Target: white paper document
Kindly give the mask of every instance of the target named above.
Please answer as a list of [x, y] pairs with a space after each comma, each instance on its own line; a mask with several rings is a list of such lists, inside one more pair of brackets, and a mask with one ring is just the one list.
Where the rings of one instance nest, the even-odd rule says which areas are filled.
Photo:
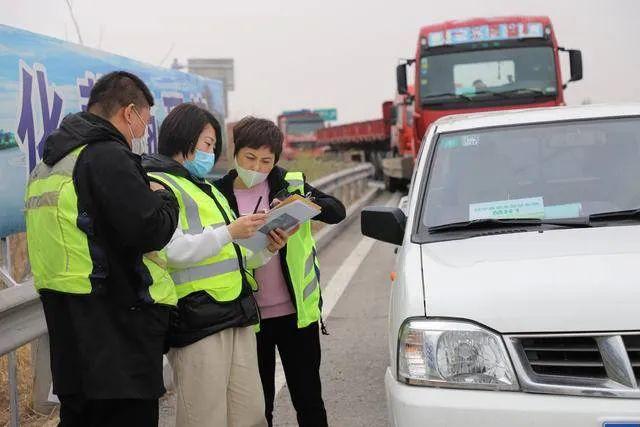
[[238, 240], [235, 242], [255, 253], [260, 251], [267, 247], [268, 243], [268, 234], [273, 230], [277, 228], [287, 231], [319, 214], [321, 210], [319, 206], [304, 198], [295, 195], [288, 198], [275, 208], [268, 212], [267, 221], [251, 238]]

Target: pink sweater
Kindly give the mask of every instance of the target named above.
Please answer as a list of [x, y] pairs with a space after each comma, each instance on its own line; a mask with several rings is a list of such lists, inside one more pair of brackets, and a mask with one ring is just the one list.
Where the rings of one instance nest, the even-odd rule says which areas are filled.
[[[265, 319], [283, 316], [291, 314], [295, 312], [283, 273], [279, 254], [275, 254], [267, 264], [255, 270], [255, 277], [258, 283], [259, 290], [256, 294], [256, 298], [260, 311], [261, 317]], [[252, 214], [260, 196], [263, 196], [258, 210], [265, 210], [269, 209], [269, 195], [270, 189], [268, 183], [265, 181], [249, 189], [238, 189], [234, 188], [234, 193], [236, 197], [240, 215]]]

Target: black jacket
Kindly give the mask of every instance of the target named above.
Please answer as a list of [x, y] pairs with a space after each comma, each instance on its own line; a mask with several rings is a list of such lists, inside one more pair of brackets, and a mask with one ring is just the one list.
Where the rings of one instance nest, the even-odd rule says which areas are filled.
[[[221, 303], [217, 302], [205, 291], [198, 291], [181, 298], [178, 303], [178, 309], [173, 313], [168, 341], [169, 345], [173, 347], [182, 347], [193, 343], [203, 338], [231, 327], [244, 327], [259, 323], [259, 313], [253, 296], [253, 292], [246, 278], [246, 274], [243, 269], [243, 289], [238, 299], [230, 302]], [[168, 157], [159, 154], [143, 155], [142, 164], [147, 172], [163, 172], [186, 178], [196, 185], [212, 199], [210, 203], [216, 203], [219, 209], [221, 209], [214, 196], [209, 185], [201, 179], [193, 176], [179, 163]], [[240, 266], [244, 261], [237, 244], [233, 243]], [[225, 222], [229, 224], [232, 218], [225, 218]]]
[[163, 248], [172, 236], [178, 221], [178, 203], [169, 191], [152, 192], [138, 156], [131, 151], [123, 135], [107, 121], [89, 112], [66, 116], [59, 128], [46, 139], [43, 154], [43, 163], [53, 165], [79, 146], [87, 145], [78, 158], [72, 176], [78, 199], [78, 227], [87, 234], [89, 252], [94, 266], [91, 276], [92, 294], [84, 296], [42, 291], [41, 296], [51, 340], [54, 391], [60, 395], [81, 393], [88, 398], [156, 398], [164, 393], [162, 374], [162, 357], [170, 309], [152, 303], [148, 290], [152, 278], [142, 261], [143, 253]]
[[[305, 179], [304, 190], [305, 194], [310, 193], [313, 198], [315, 203], [321, 207], [322, 212], [313, 219], [328, 224], [335, 224], [341, 222], [346, 216], [345, 206], [336, 198], [324, 193], [308, 184]], [[287, 171], [277, 166], [272, 169], [267, 178], [270, 190], [269, 202], [287, 192], [288, 183], [285, 179]], [[238, 174], [235, 170], [231, 170], [228, 174], [213, 183], [225, 196], [229, 202], [231, 207], [237, 215], [239, 215], [237, 201], [233, 189], [233, 183]], [[291, 297], [295, 307], [295, 298], [293, 294], [293, 287], [286, 261], [287, 245], [280, 250], [280, 256], [281, 266]]]

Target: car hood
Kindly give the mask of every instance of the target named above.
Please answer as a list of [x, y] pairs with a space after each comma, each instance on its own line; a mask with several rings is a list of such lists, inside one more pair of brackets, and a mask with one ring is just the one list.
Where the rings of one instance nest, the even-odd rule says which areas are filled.
[[579, 332], [640, 330], [640, 226], [618, 226], [583, 229], [564, 229], [497, 235], [426, 244], [422, 245], [421, 250], [426, 313], [428, 317], [441, 317], [469, 319], [504, 333]]

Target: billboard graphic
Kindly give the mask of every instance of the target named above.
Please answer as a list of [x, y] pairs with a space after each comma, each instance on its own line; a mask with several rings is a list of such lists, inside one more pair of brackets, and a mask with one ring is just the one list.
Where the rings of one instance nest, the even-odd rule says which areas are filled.
[[40, 160], [43, 150], [43, 142], [50, 133], [57, 128], [65, 115], [86, 109], [91, 87], [100, 76], [114, 70], [126, 70], [139, 76], [150, 87], [155, 99], [145, 152], [156, 152], [159, 125], [171, 109], [183, 102], [193, 102], [207, 108], [221, 119], [224, 115], [223, 85], [221, 81], [209, 79], [179, 71], [152, 66], [123, 57], [6, 26], [0, 24], [0, 237], [24, 230], [23, 199], [28, 175]]

